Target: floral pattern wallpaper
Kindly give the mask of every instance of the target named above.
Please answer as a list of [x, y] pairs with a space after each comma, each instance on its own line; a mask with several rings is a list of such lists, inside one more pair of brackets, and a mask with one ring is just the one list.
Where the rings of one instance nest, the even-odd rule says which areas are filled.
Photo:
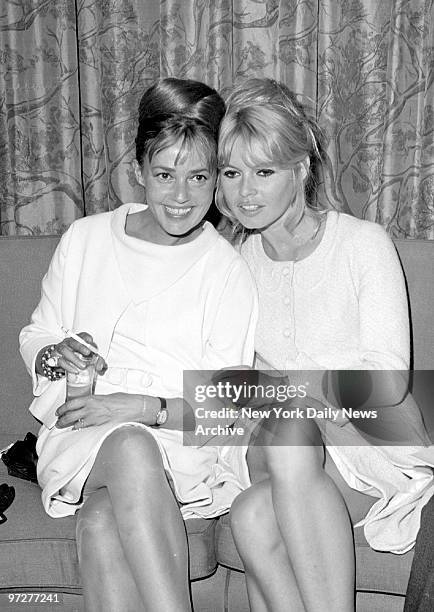
[[132, 171], [137, 103], [144, 89], [160, 77], [171, 76], [201, 79], [226, 94], [237, 80], [252, 76], [268, 76], [283, 81], [311, 106], [328, 139], [329, 170], [325, 175], [321, 198], [333, 208], [382, 223], [393, 236], [434, 239], [434, 0], [147, 0], [2, 0], [0, 15], [0, 235], [61, 233], [78, 217], [115, 208], [125, 202], [144, 199]]

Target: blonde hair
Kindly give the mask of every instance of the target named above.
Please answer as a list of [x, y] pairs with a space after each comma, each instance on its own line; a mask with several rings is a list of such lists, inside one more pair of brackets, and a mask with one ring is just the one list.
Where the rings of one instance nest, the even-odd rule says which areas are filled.
[[[226, 101], [226, 112], [220, 125], [218, 157], [219, 168], [229, 165], [232, 149], [236, 141], [240, 138], [244, 145], [246, 162], [254, 166], [269, 163], [283, 167], [293, 166], [308, 159], [309, 163], [305, 164], [307, 175], [304, 185], [307, 206], [315, 210], [324, 210], [323, 206], [319, 205], [316, 198], [317, 186], [321, 179], [322, 167], [326, 159], [323, 144], [323, 135], [316, 121], [312, 119], [306, 107], [299, 102], [295, 94], [284, 85], [268, 78], [252, 78], [238, 84]], [[233, 222], [234, 218], [224, 201], [222, 194], [218, 192], [216, 196], [216, 203], [220, 211]]]

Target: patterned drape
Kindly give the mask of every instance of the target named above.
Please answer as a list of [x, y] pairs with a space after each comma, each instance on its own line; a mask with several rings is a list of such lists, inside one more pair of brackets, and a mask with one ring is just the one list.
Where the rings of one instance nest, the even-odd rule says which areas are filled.
[[296, 91], [312, 107], [327, 136], [330, 167], [321, 196], [331, 207], [382, 223], [393, 236], [434, 238], [434, 98], [433, 67], [434, 13], [432, 0], [137, 0], [2, 0], [0, 19], [0, 223], [1, 234], [61, 233], [75, 218], [113, 208], [124, 202], [143, 199], [131, 170], [137, 102], [143, 90], [159, 77], [168, 75], [201, 79], [226, 94], [237, 79], [261, 75], [280, 79]]

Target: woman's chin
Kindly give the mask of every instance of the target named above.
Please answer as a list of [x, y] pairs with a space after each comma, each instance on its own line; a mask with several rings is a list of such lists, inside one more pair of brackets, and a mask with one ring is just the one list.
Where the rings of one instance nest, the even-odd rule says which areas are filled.
[[245, 229], [250, 230], [255, 230], [260, 231], [264, 228], [264, 224], [258, 221], [257, 219], [256, 221], [252, 219], [246, 219], [242, 218], [244, 219], [239, 219], [239, 222]]

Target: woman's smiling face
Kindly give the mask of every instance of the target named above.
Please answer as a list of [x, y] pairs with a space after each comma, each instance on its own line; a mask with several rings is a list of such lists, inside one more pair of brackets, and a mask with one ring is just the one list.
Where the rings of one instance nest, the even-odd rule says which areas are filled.
[[145, 188], [149, 215], [148, 220], [153, 225], [152, 229], [155, 242], [167, 245], [191, 241], [200, 231], [200, 225], [212, 202], [215, 184], [215, 173], [208, 168], [205, 157], [201, 155], [195, 147], [182, 151], [180, 141], [154, 154], [150, 160], [145, 157], [142, 167], [136, 166], [136, 178]]
[[259, 163], [250, 163], [246, 156], [247, 149], [241, 137], [235, 140], [227, 165], [220, 169], [220, 184], [225, 201], [232, 213], [243, 226], [249, 229], [265, 230], [280, 220], [290, 223], [292, 215], [296, 218], [299, 213], [295, 204], [297, 194], [299, 190], [299, 183], [296, 179], [296, 170], [294, 166], [283, 168], [278, 165], [269, 162]]

